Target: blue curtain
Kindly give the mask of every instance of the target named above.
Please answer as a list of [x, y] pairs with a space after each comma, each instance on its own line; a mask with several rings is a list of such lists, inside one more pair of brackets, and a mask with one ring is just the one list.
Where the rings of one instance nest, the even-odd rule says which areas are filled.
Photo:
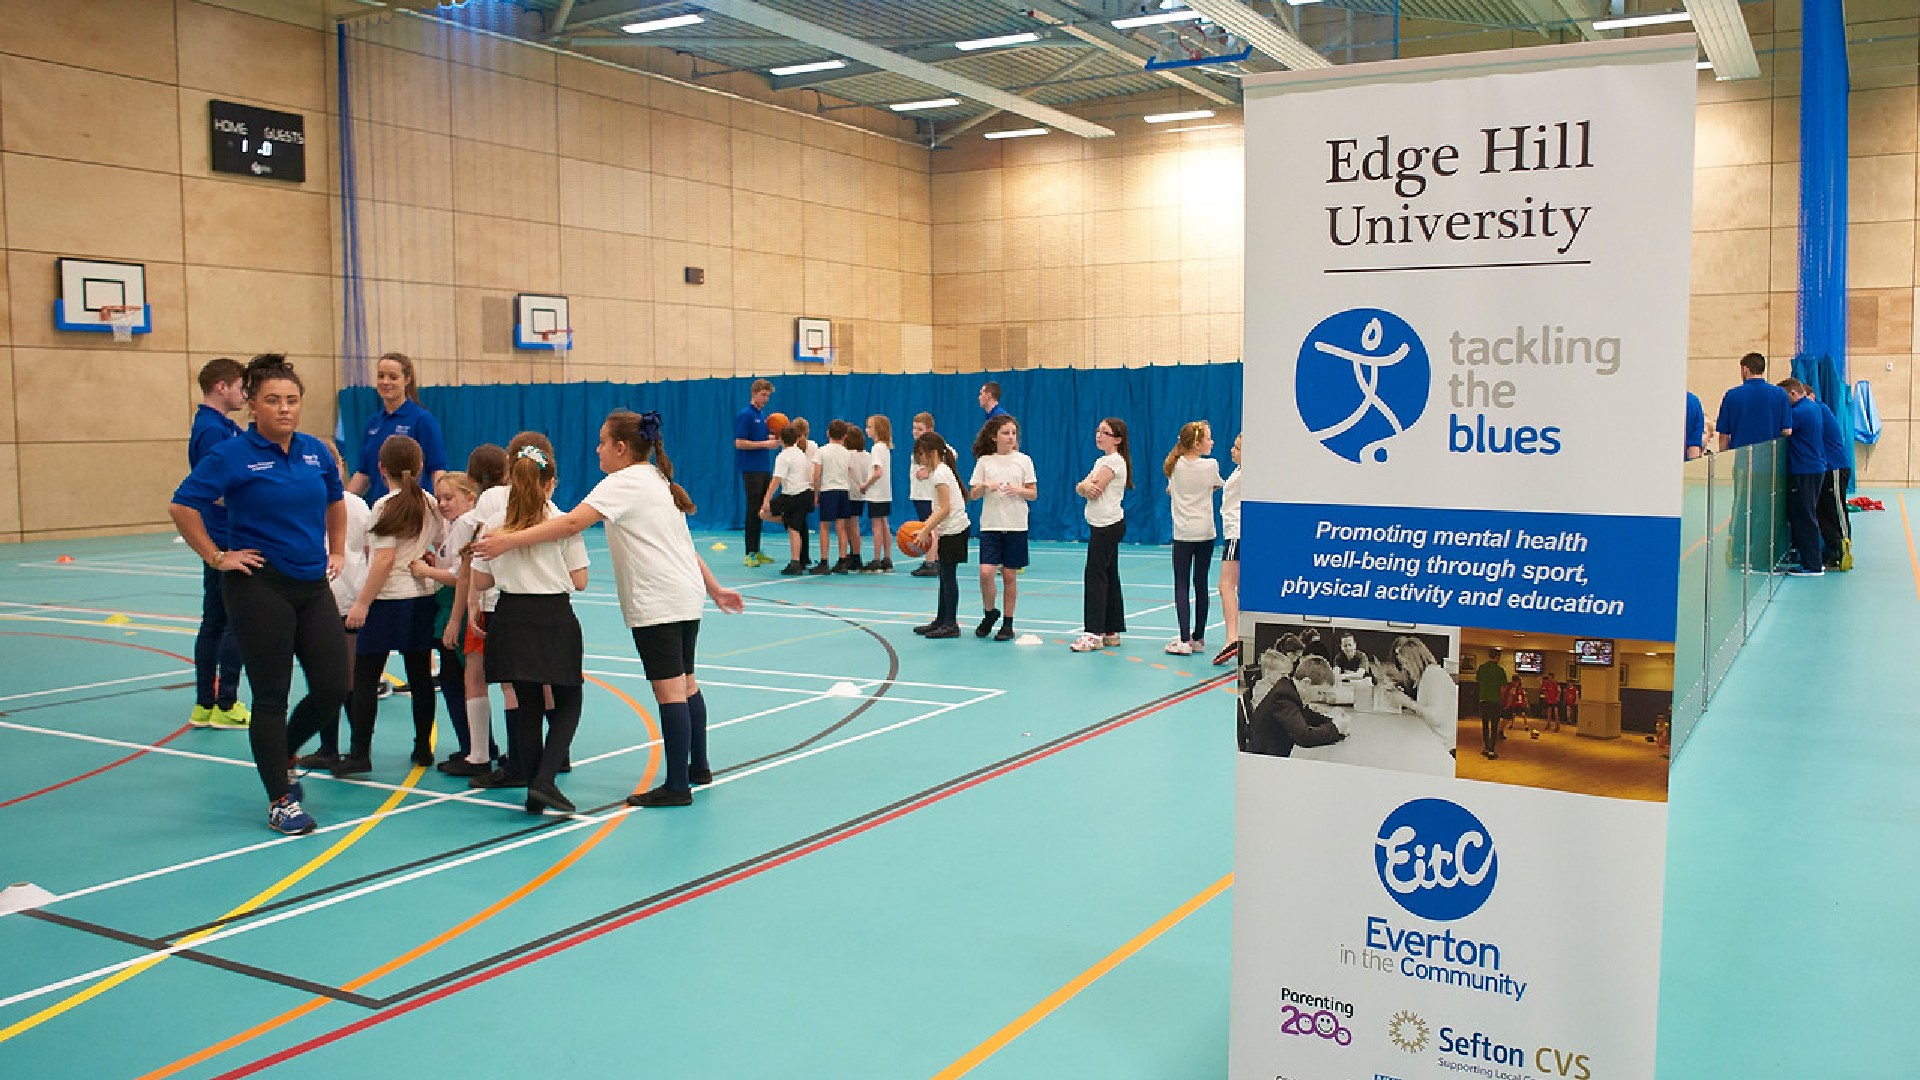
[[[1799, 262], [1799, 341], [1793, 366], [1796, 377], [1814, 387], [1818, 398], [1832, 407], [1845, 432], [1853, 429], [1846, 356], [1847, 299], [1848, 71], [1843, 10], [1838, 0], [1808, 0], [1803, 6], [1803, 46], [1801, 80], [1801, 160]], [[1853, 439], [1846, 439], [1849, 466], [1853, 458]]]
[[[889, 417], [894, 431], [894, 522], [909, 514], [906, 459], [913, 414], [929, 411], [960, 459], [961, 479], [970, 475], [973, 440], [984, 418], [976, 397], [984, 380], [1001, 383], [1004, 405], [1021, 423], [1021, 449], [1034, 459], [1042, 497], [1031, 508], [1031, 534], [1037, 540], [1085, 540], [1084, 501], [1072, 491], [1097, 457], [1092, 434], [1103, 417], [1123, 419], [1129, 430], [1135, 487], [1124, 497], [1129, 542], [1161, 544], [1171, 541], [1171, 522], [1161, 465], [1183, 422], [1200, 418], [1211, 422], [1223, 476], [1232, 470], [1228, 450], [1240, 429], [1242, 366], [1238, 362], [1122, 369], [1053, 369], [958, 374], [779, 376], [769, 410], [809, 418], [817, 442], [832, 417], [862, 423], [875, 412]], [[504, 445], [520, 430], [539, 430], [552, 440], [560, 461], [556, 503], [570, 508], [600, 479], [594, 452], [600, 423], [612, 409], [659, 410], [675, 475], [699, 505], [691, 523], [698, 529], [736, 530], [744, 519], [743, 492], [733, 463], [732, 420], [748, 399], [750, 377], [632, 384], [590, 383], [435, 386], [421, 389], [421, 402], [439, 420], [454, 465], [482, 441]], [[352, 387], [340, 391], [339, 409], [350, 458], [359, 453], [360, 434], [379, 405], [372, 388]]]

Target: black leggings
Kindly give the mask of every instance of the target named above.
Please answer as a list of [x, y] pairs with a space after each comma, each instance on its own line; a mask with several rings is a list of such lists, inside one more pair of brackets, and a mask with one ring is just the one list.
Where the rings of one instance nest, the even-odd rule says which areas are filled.
[[770, 484], [771, 476], [770, 472], [742, 472], [745, 498], [744, 543], [746, 554], [751, 555], [760, 553], [762, 533], [762, 520], [758, 515]]
[[[531, 786], [552, 788], [560, 767], [569, 761], [571, 743], [579, 725], [584, 693], [580, 685], [552, 685], [551, 689], [554, 705], [549, 709], [543, 709], [544, 691], [541, 682], [512, 682], [518, 706], [509, 713], [508, 721], [513, 730], [513, 742], [530, 760], [525, 763], [526, 775]], [[543, 744], [540, 734], [543, 712], [547, 723], [547, 734]]]
[[1118, 566], [1119, 545], [1125, 533], [1126, 525], [1124, 519], [1111, 525], [1090, 527], [1084, 578], [1084, 630], [1092, 634], [1118, 634], [1125, 631], [1124, 610]]
[[460, 648], [449, 649], [436, 642], [435, 649], [440, 659], [439, 686], [460, 755], [463, 759], [470, 755], [470, 736], [467, 723], [464, 655]]
[[[369, 757], [378, 709], [377, 688], [384, 673], [389, 652], [358, 654], [354, 661], [349, 719], [351, 734], [350, 757], [363, 758]], [[434, 687], [430, 651], [401, 653], [409, 685], [413, 719], [415, 750], [428, 747], [435, 719]]]
[[[276, 800], [288, 793], [290, 756], [337, 713], [348, 694], [347, 653], [340, 615], [327, 580], [305, 581], [291, 578], [264, 564], [250, 573], [224, 572], [221, 588], [226, 609], [240, 647], [253, 697], [249, 742], [261, 781], [269, 797]], [[307, 693], [289, 714], [288, 704], [293, 664], [297, 658], [307, 683]]]
[[[1198, 642], [1204, 640], [1209, 604], [1208, 579], [1215, 543], [1210, 539], [1203, 541], [1173, 541], [1172, 552], [1175, 608], [1179, 627], [1180, 640]], [[1191, 589], [1193, 610], [1189, 613], [1189, 589]]]

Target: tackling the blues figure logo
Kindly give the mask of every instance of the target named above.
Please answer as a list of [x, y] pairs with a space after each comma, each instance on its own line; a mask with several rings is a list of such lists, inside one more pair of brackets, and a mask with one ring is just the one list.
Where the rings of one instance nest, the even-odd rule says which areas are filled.
[[1427, 348], [1413, 328], [1396, 314], [1377, 308], [1354, 308], [1326, 317], [1312, 329], [1300, 348], [1295, 377], [1296, 403], [1310, 435], [1336, 455], [1358, 464], [1384, 463], [1388, 457], [1387, 444], [1419, 420], [1426, 407], [1431, 386], [1431, 369]]

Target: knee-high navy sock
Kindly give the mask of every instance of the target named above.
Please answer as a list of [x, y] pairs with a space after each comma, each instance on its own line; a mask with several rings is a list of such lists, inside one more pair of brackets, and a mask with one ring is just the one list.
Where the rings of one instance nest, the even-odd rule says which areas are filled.
[[690, 790], [689, 762], [692, 722], [689, 708], [686, 702], [660, 704], [660, 716], [667, 771], [664, 787], [677, 791]]
[[696, 692], [686, 701], [691, 720], [690, 767], [692, 771], [711, 772], [707, 751], [707, 713], [703, 692]]

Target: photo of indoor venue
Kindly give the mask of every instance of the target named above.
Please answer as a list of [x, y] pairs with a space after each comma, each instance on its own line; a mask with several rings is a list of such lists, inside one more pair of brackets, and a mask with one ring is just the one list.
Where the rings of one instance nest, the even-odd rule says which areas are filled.
[[1667, 799], [1670, 728], [1674, 681], [1673, 643], [1574, 637], [1467, 628], [1460, 631], [1456, 768], [1459, 777], [1587, 794], [1658, 801]]

